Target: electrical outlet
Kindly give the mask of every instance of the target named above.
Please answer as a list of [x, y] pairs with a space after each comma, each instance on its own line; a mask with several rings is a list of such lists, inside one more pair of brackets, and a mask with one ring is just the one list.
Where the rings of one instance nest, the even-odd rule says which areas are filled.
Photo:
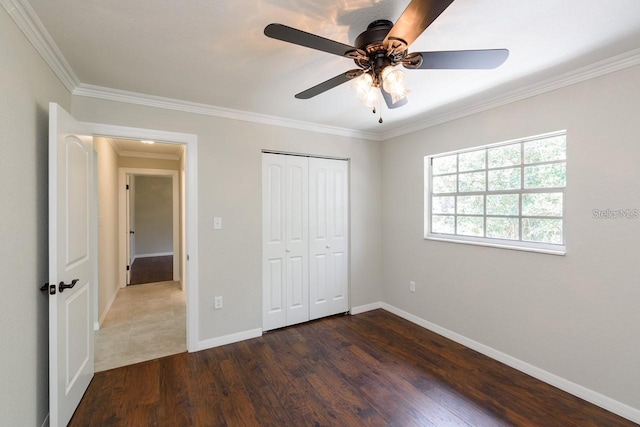
[[410, 281], [409, 284], [409, 288], [410, 292], [415, 292], [416, 290], [416, 283], [414, 281]]
[[214, 300], [214, 308], [215, 310], [222, 309], [223, 307], [223, 300], [222, 296], [216, 296]]

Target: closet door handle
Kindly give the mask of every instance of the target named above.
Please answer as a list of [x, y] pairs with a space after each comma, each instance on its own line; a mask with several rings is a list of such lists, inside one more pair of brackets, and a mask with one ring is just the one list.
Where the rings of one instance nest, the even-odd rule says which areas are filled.
[[291, 252], [290, 249], [287, 248], [286, 251], [287, 253]]

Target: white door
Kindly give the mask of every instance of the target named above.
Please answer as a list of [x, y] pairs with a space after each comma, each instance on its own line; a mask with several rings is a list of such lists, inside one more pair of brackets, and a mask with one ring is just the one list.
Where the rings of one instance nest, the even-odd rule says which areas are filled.
[[[49, 130], [49, 279], [50, 283], [49, 302], [49, 373], [50, 423], [51, 427], [65, 426], [73, 414], [94, 374], [94, 353], [92, 319], [93, 268], [95, 256], [92, 230], [94, 214], [93, 197], [94, 188], [93, 175], [93, 142], [91, 137], [86, 136], [83, 126], [55, 103], [50, 103]], [[63, 285], [74, 285], [65, 289]]]
[[308, 243], [308, 160], [304, 157], [288, 156], [264, 153], [262, 162], [263, 206], [263, 330], [269, 330], [302, 322], [309, 320]]
[[349, 232], [348, 217], [348, 161], [312, 158], [309, 161], [309, 192], [310, 292], [310, 320], [349, 311], [348, 265]]
[[309, 320], [309, 274], [308, 267], [309, 263], [308, 256], [309, 251], [308, 242], [308, 158], [297, 156], [285, 156], [285, 177], [286, 181], [285, 192], [285, 255], [286, 277], [285, 281], [287, 290], [286, 306], [287, 310], [286, 321], [287, 326], [307, 321]]

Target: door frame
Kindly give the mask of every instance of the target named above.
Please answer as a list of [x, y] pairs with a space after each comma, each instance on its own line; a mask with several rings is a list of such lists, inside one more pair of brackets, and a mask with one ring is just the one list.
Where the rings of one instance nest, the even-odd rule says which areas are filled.
[[[198, 233], [198, 188], [197, 135], [191, 134], [140, 128], [85, 122], [90, 133], [94, 136], [117, 138], [154, 140], [159, 142], [184, 145], [186, 149], [185, 170], [185, 192], [184, 196], [186, 200], [184, 207], [186, 213], [184, 217], [185, 235], [185, 253], [187, 261], [184, 265], [185, 277], [182, 277], [186, 294], [187, 328], [187, 351], [193, 352], [198, 350]], [[95, 294], [96, 299], [98, 291], [96, 287]]]
[[[183, 280], [179, 275], [180, 259], [182, 256], [180, 249], [180, 235], [179, 237], [180, 223], [179, 211], [180, 205], [178, 174], [178, 170], [160, 169], [128, 168], [119, 168], [119, 224], [118, 228], [120, 253], [118, 265], [119, 271], [120, 287], [123, 288], [127, 286], [127, 272], [126, 268], [129, 262], [127, 258], [127, 241], [128, 237], [127, 222], [127, 214], [128, 216], [126, 199], [128, 196], [125, 186], [127, 185], [127, 176], [133, 175], [138, 176], [159, 176], [172, 178], [172, 221], [173, 281]], [[134, 207], [128, 206], [130, 210]]]

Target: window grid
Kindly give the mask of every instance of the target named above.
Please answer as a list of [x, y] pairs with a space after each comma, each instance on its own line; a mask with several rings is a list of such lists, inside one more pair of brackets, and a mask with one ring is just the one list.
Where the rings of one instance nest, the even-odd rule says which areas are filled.
[[[523, 244], [565, 246], [565, 217], [566, 157], [566, 146], [560, 157], [556, 159], [525, 163], [525, 143], [533, 141], [542, 141], [548, 138], [562, 137], [562, 142], [566, 144], [566, 138], [565, 133], [561, 132], [502, 144], [498, 144], [428, 157], [429, 161], [428, 198], [428, 234], [432, 236], [454, 237], [470, 235], [459, 229], [459, 218], [482, 218], [482, 233], [471, 235], [488, 241], [518, 242]], [[524, 214], [525, 207], [524, 200], [526, 194], [561, 194], [561, 207], [559, 215], [550, 214], [544, 215]], [[530, 180], [525, 182], [526, 172], [534, 175], [535, 167], [557, 164], [564, 166], [563, 176], [564, 186], [545, 187], [543, 183], [536, 187], [530, 188]], [[526, 223], [531, 220], [560, 220], [560, 230], [559, 237], [562, 241], [527, 240], [525, 233]], [[488, 214], [487, 196], [509, 195], [518, 194], [518, 214]], [[517, 221], [518, 234], [514, 240], [508, 234], [504, 234], [500, 237], [489, 237], [488, 221], [494, 218], [511, 218]], [[519, 145], [519, 164], [500, 164], [490, 168], [490, 150], [495, 148], [512, 146]], [[518, 169], [520, 183], [519, 188], [509, 188], [509, 176], [504, 178], [505, 182], [500, 183], [499, 187], [508, 188], [491, 190], [490, 186], [497, 187], [496, 183], [490, 181], [490, 172], [511, 169]], [[482, 204], [482, 213], [460, 213], [459, 199], [466, 196], [481, 196]], [[472, 168], [461, 171], [460, 158], [462, 154], [483, 152], [483, 169]], [[444, 158], [455, 155], [455, 172], [447, 171], [440, 173], [433, 173], [433, 159]], [[434, 193], [433, 187], [434, 179], [440, 177], [455, 177], [455, 192], [446, 192]], [[445, 212], [433, 212], [433, 197], [453, 197], [453, 210]], [[433, 218], [440, 218], [448, 217], [453, 219], [452, 234], [444, 231], [433, 232]], [[484, 178], [483, 191], [459, 191], [464, 187], [468, 190], [477, 183], [468, 184], [466, 179], [473, 177], [467, 174], [483, 172]]]

